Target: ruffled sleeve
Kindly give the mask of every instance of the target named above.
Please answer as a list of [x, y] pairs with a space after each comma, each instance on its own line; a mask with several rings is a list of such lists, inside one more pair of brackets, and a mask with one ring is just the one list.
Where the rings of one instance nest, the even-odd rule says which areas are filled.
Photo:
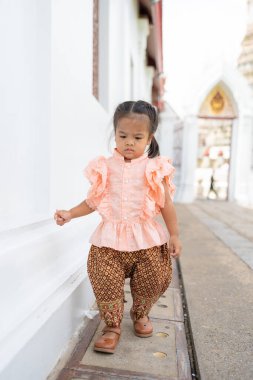
[[165, 195], [163, 183], [162, 183], [164, 179], [166, 184], [167, 184], [170, 196], [173, 201], [175, 190], [175, 186], [172, 180], [173, 180], [175, 169], [172, 165], [172, 161], [164, 156], [159, 156], [149, 160], [146, 167], [146, 173], [145, 171], [147, 181], [149, 186], [148, 197], [155, 201], [158, 206], [162, 208], [164, 207], [165, 199]]
[[86, 202], [90, 208], [95, 209], [100, 203], [103, 197], [106, 188], [107, 180], [107, 170], [106, 157], [100, 156], [92, 160], [88, 164], [83, 171], [84, 176], [89, 180], [91, 186], [87, 194]]

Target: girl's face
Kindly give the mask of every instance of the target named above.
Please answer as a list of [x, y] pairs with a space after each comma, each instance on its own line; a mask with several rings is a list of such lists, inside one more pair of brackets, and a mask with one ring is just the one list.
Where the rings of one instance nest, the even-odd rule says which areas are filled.
[[119, 119], [116, 129], [115, 137], [116, 147], [120, 154], [124, 156], [126, 161], [140, 157], [144, 153], [146, 148], [150, 143], [153, 135], [150, 135], [150, 121], [148, 116], [140, 114], [133, 114]]

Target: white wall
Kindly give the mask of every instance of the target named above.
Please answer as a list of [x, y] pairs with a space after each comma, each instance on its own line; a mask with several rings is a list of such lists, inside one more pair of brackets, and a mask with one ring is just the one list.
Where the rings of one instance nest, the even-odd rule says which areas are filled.
[[[53, 219], [55, 208], [68, 209], [85, 199], [89, 184], [83, 176], [83, 169], [91, 158], [103, 154], [108, 155], [107, 142], [109, 123], [115, 105], [129, 98], [133, 90], [135, 98], [150, 97], [152, 69], [145, 67], [143, 51], [145, 47], [145, 38], [148, 31], [143, 21], [141, 29], [137, 17], [137, 2], [108, 0], [105, 19], [100, 20], [102, 29], [109, 36], [108, 49], [100, 49], [101, 61], [106, 60], [104, 81], [100, 78], [100, 103], [92, 96], [92, 76], [93, 0], [2, 0], [0, 4], [0, 47], [1, 51], [0, 70], [1, 99], [0, 132], [1, 197], [0, 202], [0, 261], [1, 265], [0, 282], [1, 313], [0, 318], [0, 380], [17, 380], [17, 376], [26, 380], [44, 380], [66, 347], [73, 333], [83, 321], [84, 311], [92, 305], [94, 299], [86, 272], [86, 262], [89, 249], [88, 239], [100, 218], [95, 213], [61, 227], [56, 225]], [[134, 65], [134, 89], [129, 86], [131, 58]], [[148, 75], [138, 78], [142, 66]], [[142, 41], [142, 55], [140, 59], [140, 41]]]
[[51, 33], [50, 10], [50, 0], [24, 1], [13, 0], [0, 2], [0, 43], [1, 49], [0, 72], [0, 90], [1, 117], [0, 124], [1, 128], [0, 149], [1, 154], [0, 167], [1, 173], [0, 230], [5, 230], [43, 219], [48, 216], [49, 208], [49, 194], [47, 190], [49, 185], [49, 133], [50, 111], [50, 37]]
[[[0, 237], [1, 283], [0, 379], [7, 380], [20, 378], [28, 380], [44, 379], [52, 368], [73, 333], [83, 320], [84, 310], [89, 308], [94, 300], [87, 277], [86, 262], [89, 248], [88, 239], [99, 218], [95, 214], [61, 227], [55, 225], [53, 215], [56, 208], [68, 208], [82, 201], [85, 197], [89, 185], [82, 172], [87, 163], [92, 157], [106, 152], [105, 132], [108, 121], [108, 115], [92, 95], [91, 85], [92, 69], [92, 1], [78, 1], [12, 0], [0, 2], [0, 44], [2, 52], [0, 78], [3, 109], [0, 116], [1, 134], [1, 209], [0, 218], [2, 233]], [[53, 336], [55, 342], [49, 345]]]
[[[146, 19], [138, 19], [138, 6], [136, 0], [124, 0], [120, 1], [114, 0], [108, 0], [109, 14], [109, 28], [108, 53], [109, 67], [108, 74], [109, 78], [108, 97], [108, 109], [111, 114], [119, 102], [127, 100], [136, 100], [141, 99], [151, 101], [152, 76], [154, 70], [146, 66], [145, 52], [146, 48], [146, 40], [149, 33], [149, 26]], [[131, 74], [131, 60], [133, 66]], [[131, 82], [133, 86], [131, 89]]]
[[50, 205], [53, 211], [55, 207], [70, 207], [75, 202], [79, 201], [85, 196], [84, 180], [82, 176], [82, 169], [90, 159], [100, 154], [107, 154], [105, 136], [108, 120], [108, 115], [103, 108], [92, 95], [92, 33], [93, 27], [92, 22], [93, 2], [80, 0], [73, 2], [69, 0], [59, 1], [54, 0], [52, 8], [52, 43], [51, 47], [52, 57], [52, 103], [51, 150], [50, 163], [51, 173], [50, 177], [51, 183]]

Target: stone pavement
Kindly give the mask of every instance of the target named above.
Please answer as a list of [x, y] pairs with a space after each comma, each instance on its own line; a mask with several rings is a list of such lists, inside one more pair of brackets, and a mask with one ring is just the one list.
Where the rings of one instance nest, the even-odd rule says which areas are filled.
[[176, 205], [181, 228], [181, 236], [184, 248], [180, 263], [191, 328], [200, 375], [202, 380], [211, 380], [215, 379], [228, 380], [253, 380], [253, 273], [252, 268], [253, 246], [253, 210], [243, 208], [233, 203], [209, 201], [200, 201], [190, 205]]
[[147, 380], [188, 380], [192, 379], [186, 339], [185, 335], [183, 310], [181, 300], [181, 293], [176, 262], [173, 258], [173, 277], [172, 282], [169, 288], [160, 299], [153, 308], [150, 315], [154, 329], [154, 333], [152, 337], [146, 338], [140, 338], [135, 336], [133, 332], [133, 325], [129, 315], [129, 311], [131, 306], [131, 297], [129, 284], [129, 280], [126, 280], [125, 289], [125, 296], [126, 300], [122, 328], [121, 338], [116, 351], [113, 355], [96, 352], [93, 351], [94, 342], [102, 330], [104, 323], [100, 321], [98, 316], [89, 322], [82, 332], [78, 343], [71, 357], [62, 370], [56, 380], [62, 380], [101, 379], [106, 380], [117, 379], [128, 380], [132, 379]]

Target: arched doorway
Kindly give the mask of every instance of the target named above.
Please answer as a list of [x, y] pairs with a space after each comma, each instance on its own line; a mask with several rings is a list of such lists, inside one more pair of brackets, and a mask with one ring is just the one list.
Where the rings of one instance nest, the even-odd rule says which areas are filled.
[[223, 82], [219, 82], [208, 94], [202, 103], [198, 115], [198, 139], [197, 164], [195, 174], [195, 186], [194, 184], [195, 197], [201, 199], [227, 200], [229, 192], [229, 184], [232, 136], [234, 122], [238, 115], [237, 115], [233, 100]]

